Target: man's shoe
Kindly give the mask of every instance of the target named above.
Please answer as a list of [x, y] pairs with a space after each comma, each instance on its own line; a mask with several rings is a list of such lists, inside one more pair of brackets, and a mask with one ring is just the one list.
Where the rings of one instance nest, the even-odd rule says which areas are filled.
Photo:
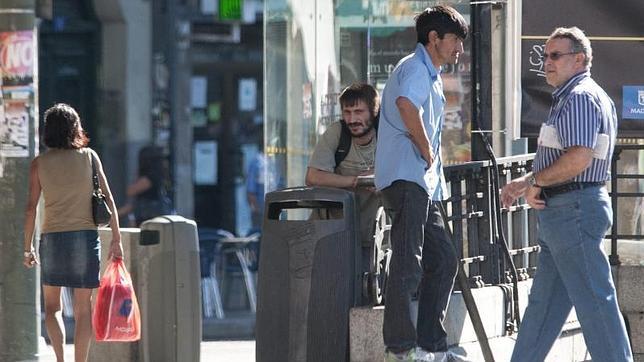
[[431, 352], [418, 347], [415, 353], [415, 362], [473, 362], [473, 361], [463, 356], [454, 353], [450, 351], [440, 352]]
[[475, 362], [465, 356], [459, 355], [451, 351], [447, 351], [445, 354], [445, 358], [444, 361], [449, 362]]
[[415, 349], [411, 349], [403, 352], [395, 353], [391, 351], [387, 350], [385, 354], [384, 362], [415, 362], [414, 355], [415, 357]]
[[442, 362], [446, 361], [445, 357], [447, 352], [431, 352], [421, 348], [422, 347], [417, 347], [415, 352], [413, 362]]

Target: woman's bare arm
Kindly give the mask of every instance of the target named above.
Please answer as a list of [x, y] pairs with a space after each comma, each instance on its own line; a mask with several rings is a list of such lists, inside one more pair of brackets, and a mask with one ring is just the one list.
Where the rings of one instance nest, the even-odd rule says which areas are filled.
[[112, 212], [112, 216], [110, 222], [110, 227], [112, 231], [112, 240], [110, 245], [109, 258], [115, 257], [119, 258], [123, 258], [123, 253], [121, 241], [120, 229], [118, 213], [112, 194], [101, 163], [100, 159], [96, 156], [97, 164], [97, 171], [99, 179], [99, 184], [104, 195], [105, 195], [108, 206]]
[[30, 167], [29, 186], [29, 193], [25, 212], [24, 231], [24, 252], [31, 252], [30, 256], [25, 256], [22, 263], [27, 267], [31, 268], [38, 262], [35, 255], [33, 244], [33, 236], [35, 227], [37, 207], [41, 192], [41, 185], [39, 179], [37, 164], [37, 157], [31, 163]]

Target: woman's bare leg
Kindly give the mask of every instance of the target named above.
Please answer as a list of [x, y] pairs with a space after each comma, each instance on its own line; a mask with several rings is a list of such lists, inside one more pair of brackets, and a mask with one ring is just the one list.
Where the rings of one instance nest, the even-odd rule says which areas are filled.
[[80, 288], [76, 288], [74, 291], [74, 307], [75, 329], [74, 341], [75, 353], [75, 362], [86, 362], [88, 356], [90, 340], [92, 336], [91, 315], [91, 299], [92, 289]]
[[57, 362], [64, 362], [64, 353], [63, 344], [65, 340], [64, 326], [62, 318], [61, 297], [61, 287], [43, 285], [43, 292], [45, 312], [45, 324], [50, 343], [54, 350], [56, 356]]

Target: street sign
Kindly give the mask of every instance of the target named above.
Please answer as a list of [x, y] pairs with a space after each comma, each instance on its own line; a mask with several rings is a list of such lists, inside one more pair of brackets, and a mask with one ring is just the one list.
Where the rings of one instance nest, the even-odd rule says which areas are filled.
[[219, 16], [220, 20], [241, 20], [243, 11], [243, 0], [219, 0]]

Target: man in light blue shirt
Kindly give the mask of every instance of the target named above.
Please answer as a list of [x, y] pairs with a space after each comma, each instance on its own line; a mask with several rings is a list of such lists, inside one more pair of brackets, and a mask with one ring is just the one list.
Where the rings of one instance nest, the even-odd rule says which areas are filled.
[[[445, 64], [455, 64], [463, 50], [463, 40], [467, 37], [468, 27], [462, 15], [449, 6], [436, 6], [425, 10], [415, 18], [418, 41], [415, 52], [402, 59], [395, 68], [385, 86], [382, 97], [378, 139], [376, 151], [375, 185], [382, 193], [383, 203], [392, 220], [391, 238], [392, 252], [385, 301], [383, 334], [386, 347], [385, 361], [428, 361], [459, 360], [447, 352], [446, 332], [443, 323], [458, 266], [458, 258], [454, 246], [446, 236], [445, 225], [440, 213], [441, 202], [446, 193], [441, 160], [441, 132], [445, 102], [439, 67]], [[418, 312], [416, 329], [411, 304], [412, 296], [418, 291]]]

